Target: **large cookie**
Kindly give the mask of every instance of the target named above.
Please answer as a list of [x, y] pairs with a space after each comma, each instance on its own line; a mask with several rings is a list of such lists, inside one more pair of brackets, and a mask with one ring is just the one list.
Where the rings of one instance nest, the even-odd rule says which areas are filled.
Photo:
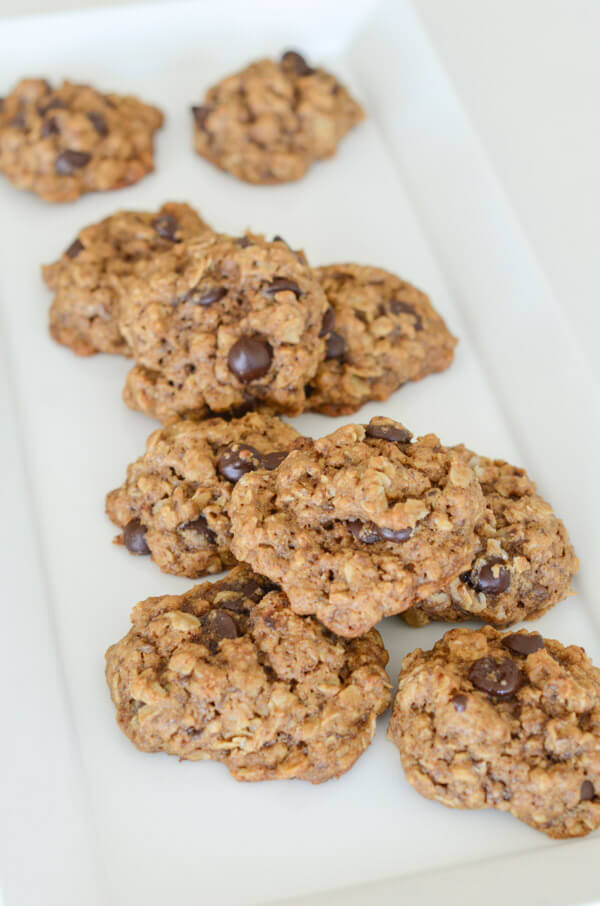
[[376, 719], [389, 705], [391, 694], [385, 667], [388, 657], [377, 631], [350, 642], [333, 636], [311, 617], [299, 617], [291, 611], [283, 594], [246, 567], [237, 567], [218, 583], [199, 585], [182, 595], [150, 598], [134, 607], [130, 633], [107, 651], [106, 662], [107, 679], [121, 729], [141, 751], [163, 751], [183, 759], [221, 761], [238, 781], [297, 778], [319, 783], [347, 772], [369, 745], [375, 733]]
[[44, 280], [55, 295], [50, 311], [50, 333], [56, 341], [69, 347], [78, 355], [90, 355], [99, 352], [129, 355], [130, 350], [119, 328], [119, 279], [134, 273], [140, 262], [149, 261], [182, 240], [210, 230], [199, 215], [187, 204], [168, 202], [156, 212], [121, 211], [83, 229], [63, 254], [59, 260], [42, 268]]
[[430, 434], [411, 443], [411, 434], [397, 422], [378, 417], [365, 426], [348, 425], [316, 441], [306, 441], [274, 471], [259, 470], [243, 477], [234, 490], [229, 510], [233, 536], [231, 547], [235, 556], [281, 585], [297, 613], [314, 613], [328, 628], [347, 638], [362, 634], [384, 616], [399, 613], [448, 583], [471, 564], [475, 540], [474, 527], [483, 513], [483, 495], [473, 472], [455, 453], [441, 446], [439, 439]]
[[535, 486], [524, 470], [502, 461], [479, 456], [461, 445], [454, 448], [463, 461], [473, 469], [482, 486], [486, 505], [484, 516], [476, 528], [477, 548], [471, 567], [444, 589], [434, 593], [402, 615], [411, 625], [422, 625], [431, 619], [454, 621], [477, 619], [500, 626], [537, 617], [571, 593], [571, 581], [579, 565], [564, 525], [554, 513], [550, 505], [537, 494]]
[[196, 152], [220, 168], [247, 182], [269, 184], [299, 179], [315, 161], [332, 156], [341, 138], [365, 116], [361, 107], [332, 75], [321, 68], [312, 69], [298, 52], [286, 52], [279, 63], [265, 58], [252, 64], [209, 89], [201, 106], [193, 107]]
[[88, 85], [77, 85], [66, 81], [56, 90], [44, 79], [23, 79], [0, 104], [0, 170], [16, 187], [33, 191], [46, 201], [63, 202], [74, 200], [84, 193], [120, 188], [134, 183], [153, 170], [153, 134], [163, 124], [163, 114], [156, 108], [145, 104], [133, 97], [101, 93]]
[[600, 671], [592, 665], [582, 648], [560, 644], [534, 633], [503, 634], [489, 626], [477, 631], [457, 628], [448, 632], [429, 652], [418, 649], [404, 659], [388, 735], [399, 749], [406, 778], [421, 795], [455, 808], [495, 808], [508, 812], [549, 836], [558, 838], [584, 835], [600, 825]]
[[[139, 366], [161, 376], [162, 386], [169, 389], [165, 398], [157, 393], [153, 415], [163, 420], [207, 408], [216, 413], [267, 405], [280, 412], [297, 415], [304, 407], [306, 383], [312, 378], [325, 354], [324, 340], [320, 337], [327, 301], [321, 287], [301, 255], [296, 254], [281, 240], [268, 242], [259, 237], [245, 236], [239, 239], [217, 235], [183, 242], [137, 271], [137, 276], [122, 280], [121, 329]], [[139, 395], [125, 391], [127, 405], [136, 406]]]
[[315, 273], [325, 292], [331, 307], [326, 324], [326, 357], [307, 389], [307, 408], [333, 416], [352, 413], [369, 400], [385, 400], [395, 390], [406, 382], [419, 380], [428, 375], [445, 369], [452, 363], [456, 341], [426, 295], [393, 274], [378, 268], [353, 264], [339, 264], [315, 269]]
[[258, 467], [275, 467], [300, 436], [294, 429], [273, 416], [250, 413], [240, 419], [229, 421], [215, 418], [199, 422], [185, 420], [156, 431], [148, 438], [145, 454], [129, 466], [124, 484], [107, 495], [106, 510], [111, 520], [123, 529], [122, 541], [133, 554], [149, 554], [163, 571], [193, 578], [216, 572], [236, 562], [230, 551], [231, 532], [227, 511], [233, 487], [242, 475]]

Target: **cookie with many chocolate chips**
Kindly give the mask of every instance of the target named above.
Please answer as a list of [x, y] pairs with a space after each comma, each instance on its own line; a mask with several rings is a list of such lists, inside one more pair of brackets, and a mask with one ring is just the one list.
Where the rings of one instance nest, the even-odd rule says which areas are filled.
[[431, 651], [416, 650], [404, 658], [388, 734], [398, 748], [407, 780], [421, 795], [455, 808], [494, 808], [507, 811], [531, 826], [555, 838], [585, 835], [600, 824], [600, 670], [594, 667], [581, 647], [563, 645], [532, 632], [501, 633], [489, 626], [479, 630], [455, 629], [447, 632]]
[[284, 54], [279, 62], [263, 59], [252, 64], [209, 89], [201, 105], [192, 108], [196, 151], [218, 167], [249, 183], [271, 184], [300, 179], [315, 161], [334, 155], [338, 144], [345, 134], [364, 117], [363, 110], [336, 78], [321, 68], [311, 68], [299, 53], [291, 51]]
[[483, 493], [471, 468], [455, 453], [443, 447], [433, 434], [412, 441], [410, 431], [388, 418], [375, 418], [366, 426], [350, 424], [316, 441], [306, 440], [274, 471], [259, 470], [243, 477], [235, 487], [229, 509], [233, 536], [231, 547], [235, 556], [281, 585], [296, 613], [314, 613], [329, 629], [345, 637], [359, 636], [384, 616], [399, 613], [451, 581], [471, 564], [475, 540], [474, 527], [483, 512]]
[[550, 505], [537, 494], [535, 485], [524, 470], [502, 461], [479, 456], [461, 445], [453, 448], [463, 461], [473, 469], [482, 486], [486, 505], [484, 516], [476, 528], [477, 548], [471, 567], [444, 589], [434, 593], [403, 614], [403, 618], [413, 625], [422, 625], [431, 620], [457, 621], [475, 619], [501, 626], [527, 619], [537, 618], [549, 608], [572, 593], [571, 583], [579, 565], [564, 524], [554, 513]]
[[374, 736], [377, 717], [390, 705], [390, 684], [385, 669], [388, 657], [377, 631], [351, 641], [336, 638], [311, 617], [300, 617], [292, 612], [283, 593], [242, 565], [214, 584], [204, 583], [181, 595], [150, 598], [134, 607], [130, 632], [106, 652], [106, 675], [119, 726], [140, 751], [168, 753], [189, 760], [212, 760], [224, 763], [237, 781], [299, 778], [317, 784], [347, 772], [366, 749]]
[[352, 413], [369, 400], [385, 400], [395, 390], [406, 382], [419, 380], [432, 373], [443, 371], [452, 363], [456, 341], [426, 295], [393, 274], [378, 268], [353, 264], [339, 264], [315, 269], [315, 273], [323, 288], [331, 306], [323, 330], [326, 341], [326, 357], [307, 389], [307, 408], [333, 416]]
[[65, 82], [55, 89], [44, 79], [23, 79], [5, 99], [0, 109], [0, 170], [18, 188], [31, 190], [50, 203], [71, 201], [88, 192], [121, 188], [136, 182], [153, 169], [153, 135], [163, 122], [163, 114], [156, 108], [145, 104], [133, 97], [101, 93], [92, 87]]
[[218, 418], [201, 421], [184, 420], [154, 432], [148, 439], [145, 454], [129, 466], [124, 484], [107, 495], [106, 510], [111, 520], [123, 530], [119, 540], [133, 554], [149, 554], [164, 572], [195, 578], [218, 571], [236, 562], [230, 551], [230, 525], [227, 511], [233, 488], [242, 475], [257, 468], [274, 468], [301, 435], [276, 417], [250, 413], [242, 418], [228, 422]]
[[[223, 236], [202, 237], [182, 243], [138, 269], [135, 277], [123, 278], [119, 325], [137, 363], [154, 384], [154, 415], [163, 421], [205, 408], [217, 413], [265, 405], [280, 413], [297, 414], [304, 408], [305, 388], [325, 354], [325, 343], [320, 333], [328, 301], [307, 263], [281, 240], [270, 242], [249, 234], [239, 239]], [[152, 405], [152, 393], [143, 395], [128, 388], [124, 395], [129, 406]]]
[[52, 338], [81, 355], [90, 355], [99, 352], [129, 355], [130, 350], [119, 328], [119, 278], [134, 273], [140, 262], [148, 261], [185, 239], [210, 231], [201, 218], [188, 204], [168, 202], [155, 212], [120, 211], [82, 230], [57, 261], [42, 268], [44, 280], [55, 295], [50, 311], [50, 331]]

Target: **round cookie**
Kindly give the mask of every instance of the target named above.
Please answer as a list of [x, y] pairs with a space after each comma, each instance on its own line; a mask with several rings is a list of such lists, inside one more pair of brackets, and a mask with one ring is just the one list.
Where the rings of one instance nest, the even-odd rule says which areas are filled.
[[140, 751], [163, 751], [183, 759], [220, 761], [238, 781], [299, 778], [317, 784], [347, 772], [369, 745], [375, 733], [376, 719], [390, 704], [390, 683], [384, 668], [389, 657], [376, 630], [351, 642], [334, 637], [313, 618], [297, 616], [291, 611], [283, 593], [242, 565], [216, 583], [199, 585], [182, 595], [150, 598], [134, 607], [130, 633], [106, 652], [106, 675], [120, 727]]
[[476, 619], [499, 626], [538, 617], [556, 603], [572, 593], [571, 581], [579, 566], [565, 527], [548, 504], [536, 492], [536, 487], [524, 470], [500, 460], [492, 460], [478, 455], [461, 445], [453, 448], [463, 461], [472, 468], [481, 484], [486, 506], [484, 516], [476, 527], [477, 549], [470, 569], [456, 579], [446, 588], [434, 593], [403, 614], [403, 618], [412, 625], [423, 625], [430, 620], [458, 621]]
[[321, 68], [312, 69], [298, 52], [286, 52], [279, 63], [266, 58], [252, 64], [209, 89], [201, 106], [193, 107], [195, 147], [198, 154], [239, 179], [252, 183], [273, 184], [300, 179], [314, 161], [333, 156], [338, 143], [351, 128], [363, 119], [364, 114], [360, 106], [333, 76]]
[[475, 539], [474, 526], [483, 512], [483, 495], [472, 470], [432, 434], [411, 442], [411, 435], [402, 425], [385, 418], [374, 418], [368, 426], [348, 425], [316, 441], [305, 440], [273, 471], [259, 470], [243, 477], [235, 487], [229, 509], [233, 537], [231, 548], [235, 556], [282, 586], [296, 613], [314, 613], [328, 628], [342, 636], [353, 637], [365, 632], [383, 617], [400, 612], [447, 583], [471, 564]]
[[236, 562], [230, 551], [231, 532], [227, 511], [233, 487], [242, 475], [256, 468], [274, 468], [300, 436], [294, 429], [273, 416], [250, 413], [240, 419], [229, 421], [215, 418], [199, 422], [184, 420], [154, 432], [148, 439], [144, 455], [128, 466], [125, 484], [106, 495], [106, 511], [110, 519], [124, 530], [119, 539], [133, 554], [149, 554], [164, 572], [195, 578], [222, 570]]
[[135, 273], [140, 261], [149, 261], [182, 240], [210, 230], [198, 214], [186, 204], [170, 202], [165, 204], [156, 212], [121, 211], [83, 229], [63, 254], [59, 260], [42, 268], [43, 278], [55, 295], [50, 311], [50, 331], [52, 338], [81, 355], [91, 355], [99, 352], [129, 355], [130, 351], [119, 327], [119, 278]]
[[456, 341], [426, 295], [393, 274], [378, 268], [353, 264], [338, 264], [317, 268], [314, 272], [325, 292], [331, 307], [326, 326], [326, 358], [307, 388], [307, 408], [332, 416], [353, 413], [369, 400], [386, 400], [393, 391], [407, 382], [419, 380], [432, 373], [443, 371], [452, 363]]
[[163, 124], [163, 114], [156, 108], [145, 104], [133, 97], [101, 93], [88, 85], [79, 85], [66, 81], [56, 90], [44, 79], [23, 79], [0, 104], [0, 171], [18, 188], [31, 190], [48, 202], [65, 202], [74, 200], [84, 193], [120, 188], [134, 183], [153, 170], [153, 134]]
[[[325, 344], [319, 335], [327, 305], [326, 297], [308, 265], [281, 240], [270, 242], [247, 235], [238, 239], [225, 236], [202, 237], [178, 244], [171, 251], [138, 268], [136, 276], [122, 280], [121, 329], [139, 366], [159, 374], [169, 388], [168, 401], [160, 394], [161, 411], [156, 413], [162, 420], [207, 408], [216, 413], [267, 405], [279, 412], [297, 414], [303, 410], [306, 386], [324, 356]], [[125, 393], [127, 405], [136, 405], [137, 393]]]
[[421, 795], [455, 808], [494, 808], [507, 811], [531, 826], [555, 838], [582, 836], [600, 825], [600, 671], [591, 664], [583, 649], [542, 638], [538, 633], [501, 633], [489, 626], [479, 630], [455, 629], [447, 632], [431, 651], [415, 650], [404, 659], [388, 734], [399, 750], [406, 779]]

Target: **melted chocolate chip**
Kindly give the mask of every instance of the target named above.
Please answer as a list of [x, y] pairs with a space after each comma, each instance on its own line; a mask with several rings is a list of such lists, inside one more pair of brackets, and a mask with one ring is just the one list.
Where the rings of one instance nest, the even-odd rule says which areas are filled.
[[246, 599], [241, 597], [225, 600], [221, 600], [219, 603], [220, 607], [238, 613], [242, 613], [248, 611], [248, 605]]
[[407, 528], [398, 530], [394, 530], [384, 527], [378, 527], [379, 534], [382, 540], [390, 541], [396, 543], [400, 543], [408, 540], [412, 533], [412, 528]]
[[276, 469], [288, 455], [290, 451], [288, 449], [283, 451], [276, 451], [265, 454], [262, 455], [262, 468], [270, 471]]
[[393, 314], [398, 315], [404, 313], [412, 315], [415, 319], [415, 330], [419, 331], [423, 329], [422, 319], [420, 316], [411, 305], [400, 300], [392, 299], [390, 302], [390, 308]]
[[194, 520], [192, 520], [179, 526], [180, 530], [193, 532], [206, 540], [208, 544], [214, 545], [216, 542], [216, 537], [213, 531], [209, 528], [205, 517], [201, 515]]
[[466, 695], [462, 694], [455, 694], [451, 700], [454, 707], [457, 712], [464, 712], [467, 706], [468, 699]]
[[70, 175], [75, 171], [84, 167], [89, 163], [91, 156], [89, 153], [68, 149], [58, 154], [55, 161], [55, 169], [58, 174], [63, 175]]
[[325, 336], [332, 331], [335, 323], [335, 314], [334, 309], [330, 306], [326, 311], [323, 317], [322, 326], [319, 334], [319, 338]]
[[202, 105], [200, 106], [192, 106], [192, 111], [196, 126], [200, 129], [204, 131], [206, 123], [208, 117], [211, 112], [211, 108], [208, 106]]
[[589, 780], [584, 780], [581, 786], [580, 793], [580, 801], [587, 801], [595, 799], [595, 789], [593, 785]]
[[133, 519], [127, 525], [123, 531], [123, 541], [128, 550], [133, 554], [140, 555], [147, 555], [151, 553], [146, 541], [146, 534], [147, 530], [138, 519]]
[[259, 453], [253, 446], [245, 444], [234, 443], [226, 447], [220, 454], [217, 461], [217, 469], [220, 475], [230, 482], [234, 484], [245, 474], [260, 467], [261, 463], [261, 457]]
[[372, 523], [365, 523], [359, 520], [354, 520], [346, 522], [346, 524], [355, 539], [364, 544], [372, 544], [381, 540], [378, 527]]
[[212, 627], [217, 634], [222, 638], [236, 638], [238, 634], [237, 626], [232, 617], [223, 610], [217, 609], [212, 612]]
[[365, 432], [366, 436], [371, 438], [382, 439], [401, 444], [405, 444], [410, 443], [412, 436], [411, 432], [401, 426], [392, 424], [381, 424], [372, 422], [366, 426]]
[[281, 62], [284, 68], [294, 72], [300, 76], [305, 76], [314, 74], [316, 70], [308, 65], [306, 61], [302, 55], [295, 51], [287, 51], [282, 55]]
[[44, 120], [41, 131], [41, 137], [44, 138], [54, 135], [60, 134], [60, 131], [56, 118], [50, 117]]
[[471, 578], [471, 582], [475, 590], [486, 595], [494, 595], [499, 594], [509, 589], [511, 578], [509, 571], [502, 565], [504, 561], [498, 557], [492, 557], [486, 561], [475, 576]]
[[162, 238], [169, 241], [175, 242], [177, 230], [179, 225], [175, 217], [170, 214], [166, 213], [158, 216], [152, 222], [152, 226], [156, 233]]
[[75, 259], [84, 248], [83, 243], [77, 238], [66, 250], [64, 254], [71, 259]]
[[476, 660], [469, 671], [469, 679], [474, 686], [482, 691], [499, 698], [507, 698], [513, 696], [518, 690], [522, 683], [522, 675], [516, 664], [509, 658], [496, 659], [489, 656]]
[[275, 278], [271, 283], [262, 288], [262, 293], [267, 296], [272, 296], [280, 292], [289, 291], [298, 297], [302, 295], [302, 291], [298, 285], [298, 284], [293, 281], [282, 278]]
[[264, 376], [269, 370], [273, 356], [272, 348], [266, 339], [258, 335], [241, 337], [231, 348], [228, 355], [228, 366], [231, 372], [243, 383], [248, 383]]
[[346, 350], [346, 341], [341, 335], [335, 332], [330, 332], [326, 340], [326, 351], [325, 358], [326, 360], [337, 359], [341, 359], [344, 357]]
[[525, 633], [513, 633], [502, 640], [502, 645], [514, 653], [526, 656], [540, 649], [544, 648], [544, 641], [541, 635], [537, 633], [529, 635]]
[[100, 112], [90, 111], [87, 116], [95, 130], [100, 136], [104, 137], [108, 135], [109, 130], [104, 117]]
[[185, 301], [205, 307], [207, 307], [218, 301], [227, 295], [227, 289], [223, 287], [216, 287], [212, 289], [200, 289], [196, 288], [188, 293], [185, 298]]

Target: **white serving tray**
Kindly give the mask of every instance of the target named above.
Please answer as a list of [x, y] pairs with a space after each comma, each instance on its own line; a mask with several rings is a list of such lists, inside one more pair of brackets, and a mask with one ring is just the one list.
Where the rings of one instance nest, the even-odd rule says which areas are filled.
[[[191, 582], [162, 575], [154, 565], [111, 545], [114, 529], [103, 514], [103, 495], [122, 480], [126, 464], [138, 455], [154, 423], [122, 406], [119, 394], [129, 363], [106, 355], [82, 361], [48, 339], [46, 323], [50, 296], [40, 280], [39, 264], [55, 260], [81, 227], [121, 208], [152, 209], [167, 199], [188, 200], [217, 228], [238, 233], [248, 226], [304, 247], [314, 264], [351, 260], [388, 267], [427, 290], [460, 339], [456, 361], [447, 373], [404, 388], [386, 404], [364, 407], [361, 421], [381, 412], [399, 418], [417, 433], [429, 432], [526, 466], [565, 520], [582, 561], [576, 596], [552, 610], [537, 625], [544, 634], [583, 645], [600, 664], [600, 607], [595, 599], [599, 488], [596, 450], [600, 448], [598, 392], [574, 335], [568, 313], [554, 298], [411, 7], [400, 0], [305, 0], [301, 3], [219, 1], [130, 7], [0, 23], [0, 94], [25, 73], [82, 80], [157, 102], [167, 113], [167, 125], [158, 138], [157, 172], [130, 189], [51, 206], [0, 182], [0, 360], [2, 515], [0, 540], [3, 596], [2, 889], [6, 906], [156, 906], [205, 903], [215, 906], [246, 906], [287, 900], [313, 906], [404, 903], [575, 906], [600, 899], [600, 831], [580, 841], [554, 842], [499, 812], [453, 812], [417, 796], [403, 779], [397, 751], [385, 738], [386, 714], [373, 744], [348, 775], [316, 788], [299, 782], [237, 784], [220, 765], [139, 754], [118, 730], [102, 673], [104, 649], [126, 632], [131, 605], [148, 595], [183, 591]], [[366, 106], [370, 118], [344, 141], [335, 160], [315, 166], [303, 181], [272, 189], [242, 185], [192, 154], [189, 108], [215, 80], [254, 57], [295, 46], [342, 75]], [[437, 625], [414, 631], [393, 618], [382, 625], [394, 680], [405, 652], [430, 646], [446, 627]], [[324, 434], [343, 421], [305, 415], [296, 424], [307, 433]]]

